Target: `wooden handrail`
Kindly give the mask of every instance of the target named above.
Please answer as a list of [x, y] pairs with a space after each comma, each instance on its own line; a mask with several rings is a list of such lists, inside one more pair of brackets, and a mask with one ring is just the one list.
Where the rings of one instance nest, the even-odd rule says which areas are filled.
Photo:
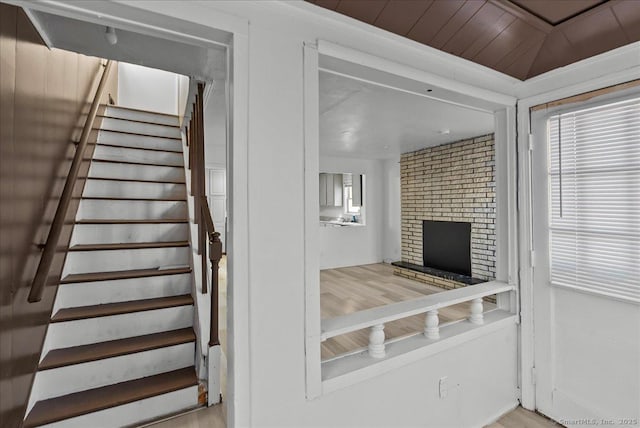
[[84, 156], [88, 141], [106, 85], [112, 66], [112, 61], [108, 60], [106, 64], [93, 100], [82, 131], [69, 172], [66, 178], [65, 183], [46, 242], [44, 246], [37, 270], [31, 285], [28, 301], [31, 303], [41, 301], [43, 293], [59, 240], [70, 203], [72, 199], [74, 188]]
[[204, 223], [204, 227], [207, 234], [211, 234], [216, 233], [207, 199], [204, 195], [201, 199], [202, 210]]

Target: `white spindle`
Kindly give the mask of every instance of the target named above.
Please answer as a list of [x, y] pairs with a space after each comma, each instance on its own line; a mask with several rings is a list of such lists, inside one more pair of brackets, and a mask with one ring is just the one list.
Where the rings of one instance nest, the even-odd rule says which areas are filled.
[[385, 358], [385, 343], [384, 324], [373, 325], [370, 329], [368, 351], [369, 355], [373, 358]]
[[425, 320], [425, 324], [424, 335], [429, 339], [440, 339], [439, 328], [439, 324], [438, 309], [427, 312]]
[[476, 298], [471, 301], [471, 313], [469, 319], [470, 322], [475, 324], [480, 325], [484, 323], [483, 314], [483, 302], [482, 298]]

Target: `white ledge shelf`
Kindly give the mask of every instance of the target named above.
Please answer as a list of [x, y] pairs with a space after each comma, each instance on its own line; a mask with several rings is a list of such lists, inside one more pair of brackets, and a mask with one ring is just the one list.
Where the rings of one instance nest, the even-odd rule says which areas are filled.
[[[322, 393], [328, 393], [382, 374], [392, 370], [420, 360], [501, 329], [517, 325], [517, 316], [510, 312], [499, 309], [484, 313], [484, 323], [480, 325], [464, 320], [441, 326], [439, 339], [430, 339], [419, 333], [400, 339], [387, 342], [386, 347], [386, 355], [382, 358], [372, 358], [369, 354], [367, 349], [351, 354], [337, 357], [322, 363]], [[377, 317], [373, 323], [382, 322]], [[445, 306], [449, 306], [451, 300], [447, 300]], [[514, 287], [509, 288], [497, 292], [508, 291]], [[400, 318], [407, 316], [404, 311]], [[466, 297], [460, 301], [466, 301], [470, 299]], [[420, 309], [417, 313], [421, 313], [425, 311]], [[369, 325], [368, 320], [365, 327]]]
[[332, 337], [352, 332], [376, 325], [383, 324], [400, 319], [427, 312], [492, 295], [516, 290], [514, 286], [500, 281], [492, 281], [437, 293], [423, 297], [369, 309], [337, 317], [322, 320], [321, 327], [321, 342]]

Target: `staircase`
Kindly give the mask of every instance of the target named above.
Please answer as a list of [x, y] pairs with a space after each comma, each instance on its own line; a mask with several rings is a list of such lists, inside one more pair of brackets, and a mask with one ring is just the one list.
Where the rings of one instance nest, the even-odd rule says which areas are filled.
[[194, 314], [186, 188], [181, 138], [177, 117], [108, 105], [102, 116], [102, 122], [79, 208], [39, 366], [32, 389], [25, 427], [47, 426], [74, 427], [110, 427], [134, 425], [198, 406], [198, 382], [194, 368], [195, 354]]

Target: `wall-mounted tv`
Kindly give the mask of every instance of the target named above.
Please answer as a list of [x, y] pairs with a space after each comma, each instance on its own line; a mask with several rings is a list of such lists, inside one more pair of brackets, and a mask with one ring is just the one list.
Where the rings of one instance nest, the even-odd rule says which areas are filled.
[[463, 222], [456, 222], [423, 220], [423, 266], [463, 275], [471, 276], [471, 223]]

